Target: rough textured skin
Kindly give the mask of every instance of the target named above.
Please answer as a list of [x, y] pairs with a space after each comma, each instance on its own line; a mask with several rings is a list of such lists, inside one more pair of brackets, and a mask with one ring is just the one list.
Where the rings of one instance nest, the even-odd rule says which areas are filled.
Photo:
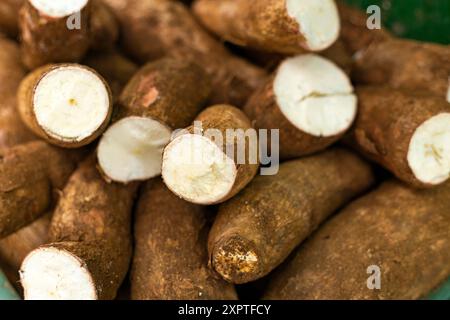
[[4, 270], [12, 284], [18, 284], [19, 278], [19, 272], [20, 266], [25, 257], [34, 249], [47, 242], [47, 235], [51, 217], [51, 214], [46, 214], [34, 222], [1, 240], [0, 241], [0, 261], [1, 269]]
[[385, 28], [371, 30], [367, 28], [367, 22], [368, 16], [362, 11], [356, 8], [346, 5], [342, 0], [338, 0], [337, 2], [341, 23], [341, 32], [340, 37], [352, 54], [365, 49], [373, 43], [381, 42], [392, 38], [392, 36]]
[[22, 122], [16, 108], [16, 92], [21, 80], [25, 75], [24, 68], [20, 60], [20, 51], [18, 45], [14, 42], [5, 38], [0, 35], [0, 120], [0, 153], [8, 148], [18, 144], [34, 140], [35, 138]]
[[85, 264], [92, 276], [97, 292], [98, 299], [113, 299], [128, 270], [129, 263], [131, 258], [131, 212], [135, 193], [137, 188], [137, 184], [131, 184], [126, 186], [118, 184], [105, 182], [96, 168], [92, 157], [83, 162], [71, 177], [67, 185], [64, 189], [50, 225], [49, 236], [51, 243], [47, 245], [65, 250], [79, 258], [81, 263]]
[[[270, 80], [253, 94], [244, 108], [244, 111], [257, 129], [279, 129], [279, 152], [281, 160], [286, 160], [308, 155], [321, 151], [325, 149], [340, 139], [345, 133], [345, 131], [337, 135], [329, 137], [319, 137], [311, 135], [294, 126], [283, 114], [279, 108], [273, 87], [274, 79], [274, 75]], [[268, 141], [268, 146], [270, 150], [271, 143], [269, 134]]]
[[223, 45], [207, 33], [197, 22], [186, 7], [181, 2], [162, 0], [131, 0], [125, 1], [119, 0], [105, 0], [113, 8], [121, 23], [122, 44], [126, 52], [138, 61], [145, 63], [169, 55], [182, 59], [194, 61], [202, 65], [211, 76], [213, 83], [213, 92], [210, 103], [229, 103], [240, 107], [244, 105], [248, 97], [264, 80], [266, 76], [265, 71], [245, 61], [230, 54]]
[[20, 10], [19, 21], [21, 31], [22, 59], [25, 65], [31, 70], [43, 65], [50, 63], [67, 62], [79, 62], [89, 49], [90, 41], [89, 22], [91, 15], [91, 8], [92, 0], [81, 10], [80, 17], [81, 24], [79, 29], [69, 30], [66, 25], [68, 17], [56, 18], [48, 17], [42, 14], [27, 1]]
[[428, 90], [440, 97], [446, 98], [449, 86], [450, 68], [450, 46], [417, 42], [409, 40], [393, 40], [377, 43], [375, 43], [370, 46], [357, 57], [353, 74], [355, 81], [364, 84], [383, 85], [387, 84], [395, 88], [403, 88], [413, 90]]
[[59, 18], [55, 18], [49, 17], [41, 13], [36, 9], [27, 1], [20, 10], [19, 21], [22, 43], [22, 59], [25, 65], [31, 70], [49, 63], [72, 62], [77, 62], [81, 60], [90, 48], [102, 50], [101, 49], [111, 48], [113, 44], [117, 39], [119, 30], [118, 23], [110, 8], [106, 7], [101, 0], [90, 0], [80, 13], [80, 28], [71, 30], [67, 27], [67, 23], [70, 16]]
[[[295, 254], [292, 259], [274, 276], [265, 295], [266, 299], [415, 299], [423, 298], [433, 289], [445, 281], [450, 274], [450, 194], [449, 185], [429, 190], [416, 191], [409, 189], [399, 182], [392, 181], [384, 184], [377, 190], [350, 205], [315, 233]], [[370, 290], [367, 286], [367, 280], [371, 274], [367, 274], [367, 267], [377, 265], [381, 270], [381, 290]]]
[[18, 13], [21, 6], [24, 0], [0, 0], [0, 33], [4, 33], [11, 37], [16, 37], [19, 31], [18, 24]]
[[349, 135], [349, 140], [350, 145], [369, 158], [383, 166], [405, 182], [415, 187], [424, 188], [433, 186], [425, 184], [417, 179], [409, 166], [407, 158], [411, 139], [416, 129], [424, 122], [432, 117], [444, 112], [449, 112], [449, 105], [445, 100], [430, 95], [426, 92], [416, 92], [390, 89], [385, 87], [359, 87], [356, 91], [358, 96], [359, 104], [359, 112], [353, 128]]
[[155, 179], [148, 182], [143, 190], [138, 203], [135, 224], [135, 252], [132, 267], [131, 282], [132, 280], [131, 298], [138, 300], [227, 300], [238, 299], [234, 287], [221, 279], [207, 267], [207, 260], [206, 241], [208, 230], [208, 213], [206, 208], [183, 201], [168, 190], [160, 179]]
[[[208, 108], [198, 115], [195, 121], [200, 121], [202, 124], [203, 131], [210, 129], [218, 129], [222, 134], [224, 143], [223, 146], [223, 152], [226, 153], [227, 145], [230, 145], [234, 143], [234, 149], [235, 151], [234, 158], [237, 170], [234, 184], [229, 193], [221, 199], [209, 204], [216, 204], [221, 203], [233, 197], [243, 189], [256, 175], [259, 167], [259, 163], [254, 164], [250, 163], [250, 147], [258, 149], [258, 146], [251, 145], [247, 138], [244, 142], [236, 138], [231, 141], [226, 141], [226, 129], [240, 129], [244, 131], [253, 129], [251, 122], [243, 112], [235, 107], [228, 105], [216, 105]], [[245, 144], [243, 147], [246, 153], [245, 158], [245, 164], [238, 164], [236, 152], [239, 148], [239, 144]], [[192, 126], [186, 129], [191, 133], [194, 133], [194, 127]]]
[[[61, 147], [72, 148], [78, 148], [87, 145], [100, 136], [109, 124], [112, 115], [113, 107], [113, 99], [111, 91], [108, 84], [105, 79], [94, 70], [86, 66], [75, 64], [49, 64], [35, 70], [24, 78], [19, 87], [17, 95], [18, 107], [20, 115], [23, 121], [31, 131], [48, 142]], [[87, 69], [97, 75], [102, 81], [109, 93], [109, 99], [110, 105], [108, 114], [99, 128], [89, 136], [79, 141], [74, 140], [72, 141], [65, 139], [55, 137], [50, 135], [39, 125], [34, 112], [34, 105], [33, 103], [35, 90], [42, 78], [51, 71], [67, 66], [71, 66], [83, 69]]]
[[[244, 47], [232, 46], [233, 51], [236, 51], [238, 54], [243, 56], [259, 66], [271, 72], [275, 70], [281, 62], [289, 56], [289, 55], [264, 51], [258, 50], [252, 48]], [[350, 74], [353, 62], [352, 55], [350, 51], [342, 40], [338, 39], [334, 44], [324, 51], [317, 53], [320, 55], [332, 61], [348, 74]]]
[[53, 197], [52, 192], [62, 189], [75, 167], [78, 160], [79, 154], [74, 154], [65, 150], [54, 148], [41, 141], [36, 141], [14, 147], [3, 154], [0, 160], [0, 210], [0, 239], [9, 235], [37, 219], [50, 209]]
[[131, 78], [138, 70], [138, 66], [117, 51], [109, 51], [107, 52], [92, 53], [83, 60], [83, 64], [87, 65], [95, 70], [105, 78], [111, 89], [114, 101], [117, 101], [123, 89]]
[[110, 7], [104, 4], [102, 0], [92, 0], [92, 14], [90, 22], [91, 36], [91, 48], [94, 50], [105, 51], [113, 49], [114, 45], [117, 41], [119, 37], [119, 24], [118, 20]]
[[312, 233], [326, 218], [353, 198], [368, 189], [373, 184], [374, 179], [370, 166], [348, 151], [341, 149], [333, 149], [322, 154], [281, 164], [278, 175], [268, 176], [259, 176], [241, 193], [220, 207], [218, 215], [211, 230], [208, 241], [208, 249], [211, 266], [228, 281], [239, 284], [256, 280], [266, 275], [286, 259], [292, 250]]
[[350, 76], [353, 65], [353, 61], [352, 56], [350, 51], [342, 40], [343, 39], [338, 39], [332, 46], [325, 50], [320, 53], [320, 55], [332, 61], [344, 71]]
[[119, 100], [119, 108], [117, 118], [132, 116], [149, 117], [159, 121], [173, 129], [183, 128], [189, 125], [195, 117], [202, 109], [210, 93], [211, 89], [210, 79], [203, 69], [195, 64], [184, 60], [180, 60], [169, 58], [165, 58], [146, 65], [135, 74], [124, 89]]
[[287, 54], [293, 54], [304, 52], [308, 47], [299, 25], [294, 19], [289, 16], [286, 7], [285, 0], [261, 0], [257, 1], [243, 0], [197, 0], [193, 6], [193, 11], [203, 24], [210, 30], [224, 39], [236, 44], [273, 52], [277, 52]]

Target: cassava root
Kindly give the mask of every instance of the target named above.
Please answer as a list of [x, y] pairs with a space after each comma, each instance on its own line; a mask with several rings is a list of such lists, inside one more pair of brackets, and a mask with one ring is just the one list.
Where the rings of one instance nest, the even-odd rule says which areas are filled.
[[28, 75], [21, 83], [18, 93], [18, 107], [23, 121], [35, 134], [51, 143], [62, 147], [75, 148], [87, 145], [96, 139], [106, 128], [111, 118], [113, 101], [110, 89], [106, 81], [93, 69], [77, 64], [51, 64], [37, 69]]
[[[223, 202], [233, 197], [249, 183], [257, 173], [259, 165], [258, 158], [258, 144], [257, 133], [253, 128], [250, 121], [242, 111], [230, 105], [215, 105], [204, 110], [195, 120], [194, 125], [179, 133], [166, 147], [163, 154], [162, 173], [164, 181], [171, 191], [187, 201], [198, 204], [209, 205]], [[200, 124], [202, 129], [196, 128], [196, 124]]]
[[197, 22], [188, 9], [178, 1], [154, 0], [130, 0], [126, 1], [118, 0], [106, 0], [105, 2], [111, 6], [118, 17], [121, 24], [122, 40], [122, 46], [129, 55], [143, 63], [167, 56], [171, 56], [180, 59], [193, 61], [202, 65], [211, 77], [214, 91], [210, 97], [210, 104], [227, 103], [242, 107], [253, 91], [263, 82], [266, 77], [265, 71], [240, 58], [233, 56], [222, 44], [207, 33]]
[[399, 178], [412, 186], [422, 188], [432, 187], [443, 183], [449, 179], [450, 175], [450, 106], [444, 99], [431, 95], [427, 92], [404, 90], [399, 90], [383, 87], [358, 87], [357, 92], [359, 103], [359, 113], [348, 139], [351, 145], [370, 159], [375, 161], [389, 170]]
[[294, 54], [309, 51], [320, 51], [329, 47], [337, 40], [340, 30], [340, 22], [335, 0], [321, 0], [317, 1], [303, 0], [260, 0], [256, 2], [251, 0], [198, 0], [193, 4], [193, 9], [200, 21], [210, 30], [226, 40], [236, 44], [263, 50], [288, 54]]
[[80, 0], [63, 2], [51, 0], [26, 0], [20, 11], [19, 22], [21, 33], [22, 59], [25, 65], [31, 70], [49, 63], [78, 62], [82, 59], [89, 49], [97, 46], [101, 48], [108, 47], [118, 39], [118, 24], [109, 8], [104, 8], [103, 0]]
[[341, 138], [352, 124], [357, 112], [357, 100], [348, 76], [339, 68], [329, 60], [313, 54], [306, 54], [286, 59], [281, 64], [270, 80], [258, 90], [254, 94], [243, 109], [258, 129], [279, 129], [280, 137], [279, 153], [281, 159], [289, 159], [307, 155], [323, 150]]
[[9, 235], [37, 219], [50, 209], [54, 199], [54, 192], [62, 189], [75, 168], [77, 163], [82, 155], [78, 152], [71, 152], [53, 147], [41, 141], [34, 141], [8, 149], [2, 156], [0, 163], [0, 203], [0, 239]]
[[157, 299], [192, 300], [235, 300], [237, 296], [233, 286], [220, 279], [207, 265], [207, 253], [205, 245], [209, 228], [208, 209], [183, 201], [168, 190], [161, 180], [157, 178], [146, 183], [138, 202], [135, 224], [135, 249], [131, 277], [131, 298], [139, 300]]
[[244, 191], [226, 203], [220, 206], [218, 215], [209, 234], [208, 245], [210, 264], [225, 280], [238, 284], [254, 281], [266, 275], [286, 259], [292, 250], [312, 233], [326, 218], [353, 198], [365, 191], [372, 185], [374, 179], [370, 166], [348, 151], [341, 149], [334, 149], [321, 154], [281, 164], [278, 175], [256, 177]]
[[39, 299], [113, 299], [127, 272], [131, 256], [131, 235], [130, 230], [132, 205], [137, 185], [133, 184], [126, 186], [105, 182], [95, 167], [94, 157], [90, 157], [75, 171], [62, 193], [61, 198], [56, 208], [50, 225], [49, 236], [50, 243], [42, 246], [33, 251], [27, 256], [22, 264], [20, 274], [25, 298], [30, 300]]
[[[383, 184], [379, 189], [352, 203], [328, 222], [312, 236], [274, 276], [265, 294], [264, 299], [315, 299], [319, 300], [334, 299], [402, 300], [423, 298], [450, 276], [450, 189], [448, 185], [429, 190], [416, 191], [408, 188], [400, 182], [392, 181]], [[379, 267], [381, 281], [379, 289], [372, 290], [374, 282], [367, 280], [374, 270], [369, 268]]]
[[211, 88], [209, 76], [197, 65], [188, 61], [177, 60], [170, 58], [165, 58], [146, 65], [135, 74], [126, 86], [119, 99], [117, 114], [114, 120], [114, 124], [106, 131], [100, 141], [97, 154], [100, 167], [108, 179], [119, 182], [126, 183], [136, 180], [145, 180], [161, 174], [161, 161], [163, 149], [170, 140], [172, 130], [183, 128], [189, 125], [203, 107], [210, 93]]

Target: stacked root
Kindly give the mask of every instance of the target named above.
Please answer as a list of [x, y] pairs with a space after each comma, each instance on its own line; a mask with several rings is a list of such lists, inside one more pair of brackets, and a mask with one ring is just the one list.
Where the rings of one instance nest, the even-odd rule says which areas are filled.
[[[369, 30], [365, 13], [334, 0], [127, 0], [1, 0], [0, 13], [0, 266], [11, 282], [22, 285], [24, 299], [115, 299], [129, 273], [130, 299], [235, 300], [246, 284], [259, 280], [269, 284], [257, 293], [266, 299], [416, 299], [425, 297], [450, 275], [449, 193], [450, 163], [450, 52], [448, 46], [397, 39], [385, 30]], [[371, 291], [366, 270], [376, 267], [381, 272], [382, 288]]]

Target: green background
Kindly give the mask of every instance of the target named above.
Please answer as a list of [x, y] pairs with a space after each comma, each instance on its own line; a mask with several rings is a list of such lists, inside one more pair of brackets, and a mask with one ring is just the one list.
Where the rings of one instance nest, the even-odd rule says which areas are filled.
[[386, 26], [398, 36], [420, 40], [437, 42], [445, 44], [450, 44], [450, 0], [345, 0], [350, 4], [356, 5], [365, 9], [369, 6], [374, 4], [379, 6], [382, 10], [382, 17]]
[[[346, 0], [347, 3], [360, 7], [365, 10], [371, 5], [378, 5], [382, 10], [382, 18], [384, 23], [392, 32], [400, 37], [409, 38], [425, 41], [431, 41], [446, 44], [450, 44], [450, 0]], [[450, 300], [450, 279], [428, 297], [429, 299], [436, 300]]]

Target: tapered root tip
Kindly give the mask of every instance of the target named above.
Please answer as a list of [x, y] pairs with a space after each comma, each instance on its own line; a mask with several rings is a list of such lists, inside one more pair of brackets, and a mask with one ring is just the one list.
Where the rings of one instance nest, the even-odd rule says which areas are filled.
[[432, 185], [436, 185], [446, 182], [450, 177], [450, 113], [441, 113], [429, 119], [417, 128], [410, 142], [408, 153], [408, 163], [416, 178], [423, 183]]
[[25, 258], [20, 271], [21, 282], [24, 289], [24, 298], [27, 300], [97, 300], [97, 295], [96, 290], [90, 273], [82, 261], [77, 257], [66, 251], [51, 247], [42, 247], [33, 251]]
[[158, 121], [150, 118], [136, 117], [127, 117], [112, 125], [101, 138], [98, 148], [97, 153], [99, 165], [105, 175], [110, 179], [117, 182], [126, 183], [133, 181], [146, 180], [157, 176], [161, 174], [161, 166], [163, 150], [165, 146], [169, 143], [171, 135], [171, 129], [165, 125]]
[[195, 134], [184, 134], [174, 139], [165, 149], [163, 158], [162, 175], [165, 183], [175, 194], [188, 201], [194, 203], [207, 205], [219, 202], [227, 196], [232, 189], [236, 179], [237, 171], [234, 161], [225, 154], [220, 147], [207, 137]]
[[232, 236], [221, 242], [217, 243], [214, 247], [211, 258], [212, 267], [227, 281], [237, 284], [241, 284], [256, 280], [258, 278], [261, 271], [261, 263], [259, 254], [257, 252], [253, 243], [238, 236]]
[[340, 20], [338, 10], [334, 1], [335, 0], [286, 0], [286, 8], [288, 13], [299, 25], [301, 34], [302, 34], [306, 41], [306, 49], [313, 51], [320, 51], [329, 47], [338, 39], [340, 31]]

